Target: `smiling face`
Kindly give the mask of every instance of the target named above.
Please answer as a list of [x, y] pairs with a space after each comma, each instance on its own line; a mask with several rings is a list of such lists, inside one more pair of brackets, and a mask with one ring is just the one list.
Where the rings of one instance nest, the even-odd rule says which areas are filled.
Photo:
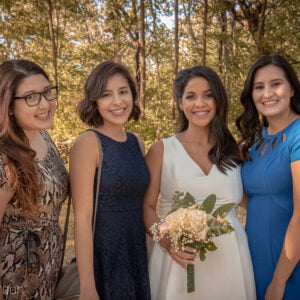
[[[18, 99], [14, 100], [14, 104], [12, 113], [15, 119], [18, 124], [24, 131], [27, 136], [39, 130], [48, 129], [53, 126], [53, 122], [55, 111], [56, 111], [57, 101], [47, 101], [43, 95], [39, 104], [33, 107], [29, 107], [26, 103], [25, 99]], [[30, 94], [43, 91], [48, 89], [50, 85], [48, 81], [43, 74], [37, 74], [25, 78], [19, 85], [16, 91], [15, 97], [23, 97]]]
[[180, 107], [183, 111], [186, 117], [189, 122], [189, 126], [204, 127], [209, 127], [209, 126], [216, 114], [217, 110], [209, 82], [203, 77], [194, 77], [190, 79], [186, 86], [180, 103]]
[[110, 125], [115, 126], [123, 126], [128, 120], [133, 108], [133, 102], [132, 93], [128, 82], [125, 77], [121, 74], [118, 73], [110, 77], [107, 82], [106, 86], [99, 99], [97, 99], [97, 104], [98, 110], [103, 119], [104, 126]]
[[259, 113], [265, 116], [267, 119], [280, 117], [287, 117], [292, 111], [290, 105], [290, 100], [294, 93], [293, 89], [290, 84], [285, 75], [284, 71], [280, 68], [272, 64], [266, 66], [259, 69], [258, 70], [255, 75], [253, 84], [252, 97], [255, 105]]

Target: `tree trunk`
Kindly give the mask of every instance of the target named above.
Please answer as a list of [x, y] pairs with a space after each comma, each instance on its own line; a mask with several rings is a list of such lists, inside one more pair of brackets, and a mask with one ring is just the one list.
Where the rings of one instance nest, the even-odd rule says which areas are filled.
[[203, 23], [202, 37], [203, 47], [202, 59], [201, 61], [202, 65], [206, 65], [206, 61], [207, 43], [207, 26], [208, 6], [208, 1], [206, 0], [204, 0], [204, 6]]
[[59, 34], [55, 33], [53, 18], [53, 6], [51, 0], [46, 0], [47, 5], [48, 9], [48, 15], [49, 19], [48, 23], [49, 27], [49, 33], [52, 45], [52, 62], [53, 66], [54, 76], [55, 85], [58, 85], [58, 68], [57, 64], [58, 56], [58, 35]]
[[139, 41], [140, 47], [140, 90], [139, 88], [140, 96], [140, 100], [142, 113], [142, 117], [144, 117], [144, 113], [146, 101], [145, 101], [146, 81], [146, 72], [145, 51], [145, 9], [144, 0], [141, 0], [140, 5], [140, 43]]
[[[174, 37], [174, 80], [178, 72], [179, 60], [179, 31], [178, 27], [179, 23], [178, 18], [178, 0], [175, 0], [174, 3], [175, 28]], [[175, 116], [176, 98], [175, 94], [173, 94], [173, 100], [171, 105], [171, 109], [172, 115], [171, 114], [172, 120], [175, 120]]]
[[265, 30], [265, 19], [266, 15], [267, 0], [261, 0], [262, 8], [261, 6], [260, 17], [258, 23], [258, 40], [257, 51], [258, 57], [265, 54], [268, 54], [269, 51], [264, 47], [263, 42]]
[[218, 15], [219, 25], [220, 25], [221, 37], [219, 41], [218, 53], [218, 57], [219, 73], [222, 74], [223, 72], [223, 55], [224, 35], [225, 30], [224, 19], [224, 14], [226, 13], [225, 11], [221, 11]]
[[265, 23], [267, 4], [267, 0], [256, 1], [256, 4], [254, 4], [244, 0], [238, 0], [238, 2], [240, 9], [238, 12], [236, 9], [235, 4], [232, 0], [230, 1], [225, 1], [225, 3], [230, 5], [230, 10], [234, 19], [247, 28], [251, 35], [253, 39], [256, 46], [256, 56], [258, 57], [265, 54], [268, 54], [269, 52], [268, 48], [263, 44], [264, 36]]

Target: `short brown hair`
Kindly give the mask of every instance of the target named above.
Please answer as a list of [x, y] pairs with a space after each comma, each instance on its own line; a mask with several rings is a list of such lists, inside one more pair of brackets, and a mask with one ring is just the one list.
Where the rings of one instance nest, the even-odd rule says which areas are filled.
[[121, 63], [108, 60], [103, 62], [93, 69], [91, 73], [87, 79], [84, 89], [84, 96], [83, 100], [79, 102], [78, 107], [78, 112], [79, 116], [82, 121], [90, 126], [95, 126], [103, 125], [103, 119], [97, 108], [96, 100], [100, 98], [107, 84], [107, 82], [113, 75], [118, 74], [123, 75], [128, 82], [129, 86], [131, 90], [133, 101], [133, 108], [131, 113], [129, 117], [129, 120], [133, 119], [137, 121], [139, 118], [141, 112], [140, 108], [138, 104], [138, 94], [137, 90], [136, 85], [127, 67]]

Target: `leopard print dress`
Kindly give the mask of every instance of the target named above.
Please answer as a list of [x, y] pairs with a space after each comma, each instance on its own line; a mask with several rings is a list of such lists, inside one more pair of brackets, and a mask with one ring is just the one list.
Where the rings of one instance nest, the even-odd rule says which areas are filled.
[[[58, 221], [61, 208], [63, 202], [67, 196], [69, 188], [69, 180], [68, 173], [64, 165], [63, 161], [49, 135], [46, 131], [40, 131], [48, 146], [48, 153], [46, 157], [42, 159], [37, 158], [36, 161], [39, 176], [43, 184], [43, 189], [40, 196], [40, 204], [34, 217], [26, 218], [23, 217], [14, 197], [8, 202], [0, 227], [0, 265], [1, 287], [4, 300], [11, 299], [25, 300], [32, 299], [53, 299], [55, 285], [59, 270], [62, 255], [63, 239], [62, 232], [59, 226]], [[6, 171], [6, 166], [3, 159], [0, 154], [0, 189], [12, 189], [8, 185], [8, 181]]]

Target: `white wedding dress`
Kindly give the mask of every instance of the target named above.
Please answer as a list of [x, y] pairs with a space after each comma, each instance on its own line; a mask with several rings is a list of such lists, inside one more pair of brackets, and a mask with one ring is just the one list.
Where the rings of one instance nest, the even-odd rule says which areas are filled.
[[[236, 207], [226, 218], [233, 226], [235, 230], [231, 233], [217, 237], [213, 240], [218, 248], [215, 252], [207, 251], [205, 262], [201, 262], [199, 256], [195, 265], [195, 291], [187, 294], [187, 278], [186, 271], [173, 260], [167, 252], [163, 250], [158, 243], [154, 243], [149, 255], [149, 267], [151, 291], [151, 300], [256, 300], [253, 272], [246, 234], [236, 215]], [[216, 194], [217, 198], [216, 207], [226, 203], [233, 202], [237, 204], [241, 201], [243, 193], [239, 167], [228, 170], [225, 176], [214, 164], [208, 175], [205, 175], [201, 169], [188, 154], [179, 140], [174, 136], [163, 140], [164, 147], [163, 162], [161, 178], [161, 195], [160, 204], [161, 214], [170, 210], [173, 202], [172, 197], [175, 191], [188, 192], [198, 200], [202, 200], [211, 194]]]

